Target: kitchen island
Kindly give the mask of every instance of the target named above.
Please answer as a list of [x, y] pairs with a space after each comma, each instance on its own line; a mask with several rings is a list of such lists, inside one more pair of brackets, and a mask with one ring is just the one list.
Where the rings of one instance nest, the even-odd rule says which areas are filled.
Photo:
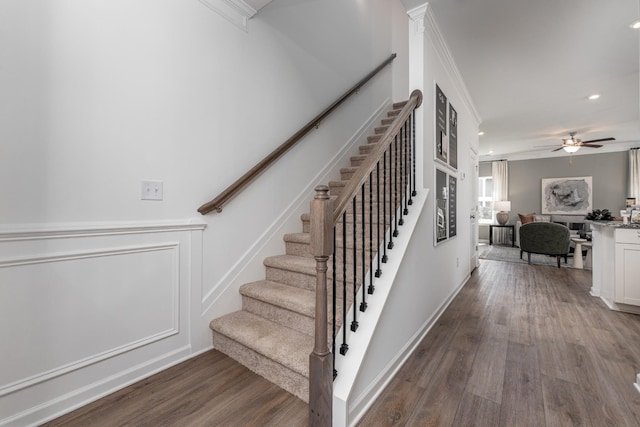
[[625, 312], [640, 314], [640, 224], [624, 224], [619, 221], [591, 221], [593, 248], [592, 258], [593, 268], [591, 295], [601, 298], [610, 309]]

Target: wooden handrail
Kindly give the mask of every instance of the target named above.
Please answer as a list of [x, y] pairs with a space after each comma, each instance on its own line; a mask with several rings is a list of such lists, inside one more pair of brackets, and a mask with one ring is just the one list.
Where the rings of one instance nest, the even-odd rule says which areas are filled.
[[213, 211], [221, 212], [225, 204], [227, 203], [292, 147], [308, 133], [314, 128], [318, 127], [321, 121], [324, 119], [338, 107], [348, 98], [355, 93], [359, 91], [359, 89], [396, 58], [396, 54], [394, 53], [371, 72], [357, 83], [337, 100], [309, 122], [292, 136], [227, 188], [215, 198], [201, 206], [198, 210], [203, 215]]
[[[332, 200], [329, 194], [329, 187], [322, 185], [315, 187], [316, 194], [310, 206], [310, 253], [314, 256], [316, 265], [316, 290], [314, 337], [314, 348], [309, 357], [309, 426], [314, 427], [330, 427], [332, 420], [332, 383], [337, 372], [333, 368], [333, 356], [336, 346], [333, 340], [333, 352], [329, 347], [327, 327], [336, 324], [336, 285], [335, 228], [341, 218], [344, 222], [342, 227], [343, 299], [343, 317], [347, 312], [346, 299], [347, 301], [346, 252], [347, 244], [346, 229], [347, 221], [345, 213], [349, 202], [353, 202], [353, 215], [352, 219], [353, 235], [353, 297], [354, 305], [356, 300], [357, 268], [356, 252], [361, 249], [362, 259], [362, 274], [360, 282], [363, 294], [360, 308], [361, 312], [366, 309], [364, 283], [365, 285], [365, 226], [366, 226], [364, 201], [365, 197], [364, 188], [367, 179], [372, 179], [371, 175], [395, 139], [397, 151], [397, 137], [413, 113], [422, 103], [422, 91], [415, 90], [381, 138], [373, 152], [368, 155], [347, 183], [336, 200]], [[333, 318], [328, 322], [327, 261], [333, 254], [333, 302]], [[361, 215], [362, 247], [358, 248], [356, 240], [356, 201], [358, 190], [362, 190], [361, 203]], [[371, 204], [373, 199], [372, 180], [370, 184], [369, 229], [369, 253], [373, 254], [373, 210]], [[373, 293], [373, 259], [370, 254], [370, 270], [369, 293]], [[351, 330], [355, 332], [357, 325], [354, 308]], [[380, 206], [378, 205], [376, 232], [379, 233]], [[341, 324], [346, 328], [346, 316]], [[410, 185], [404, 180], [408, 193]], [[411, 155], [415, 159], [415, 145]], [[386, 247], [386, 241], [382, 241], [382, 248]], [[384, 218], [386, 206], [382, 206]], [[413, 133], [409, 138], [415, 141]], [[380, 258], [378, 253], [378, 266], [380, 266]], [[415, 182], [415, 162], [414, 164], [414, 184]], [[397, 162], [398, 155], [396, 150], [395, 158]], [[340, 353], [345, 354], [340, 346]], [[376, 203], [380, 203], [378, 190], [378, 199]], [[332, 338], [336, 335], [334, 328]], [[380, 247], [379, 239], [376, 247]]]
[[417, 109], [422, 103], [423, 96], [421, 90], [414, 90], [409, 99], [396, 118], [381, 137], [374, 152], [368, 155], [356, 172], [350, 179], [341, 192], [334, 204], [333, 221], [333, 225], [336, 225], [339, 221], [343, 212], [347, 209], [347, 205], [353, 198], [356, 192], [366, 181], [380, 159], [392, 142], [395, 136], [411, 114], [413, 110]]

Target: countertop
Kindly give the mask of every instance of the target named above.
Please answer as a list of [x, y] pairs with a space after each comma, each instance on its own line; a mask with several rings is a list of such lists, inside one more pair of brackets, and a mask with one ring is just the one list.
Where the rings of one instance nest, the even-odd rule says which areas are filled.
[[625, 224], [621, 221], [597, 221], [587, 220], [586, 222], [592, 226], [601, 227], [622, 228], [627, 229], [625, 228], [632, 229], [640, 229], [640, 223], [631, 223]]

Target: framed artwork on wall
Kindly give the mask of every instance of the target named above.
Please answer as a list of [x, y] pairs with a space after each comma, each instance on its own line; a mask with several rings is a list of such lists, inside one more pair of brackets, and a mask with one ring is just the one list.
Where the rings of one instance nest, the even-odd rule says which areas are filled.
[[449, 139], [448, 137], [449, 147], [448, 154], [450, 167], [457, 170], [458, 166], [457, 161], [458, 160], [457, 149], [458, 145], [457, 140], [457, 122], [458, 116], [456, 111], [450, 103], [449, 106]]
[[592, 209], [592, 177], [571, 177], [569, 178], [544, 178], [541, 180], [542, 214], [585, 215]]
[[449, 141], [447, 135], [447, 97], [437, 84], [435, 84], [435, 159], [445, 164], [448, 164]]
[[448, 180], [448, 211], [449, 217], [448, 226], [449, 224], [448, 237], [450, 238], [455, 237], [457, 233], [457, 179], [454, 175], [449, 175]]
[[448, 221], [448, 206], [447, 202], [448, 198], [448, 180], [446, 171], [436, 167], [435, 172], [435, 210], [434, 214], [435, 230], [435, 243], [436, 245], [448, 238], [448, 229], [447, 225]]

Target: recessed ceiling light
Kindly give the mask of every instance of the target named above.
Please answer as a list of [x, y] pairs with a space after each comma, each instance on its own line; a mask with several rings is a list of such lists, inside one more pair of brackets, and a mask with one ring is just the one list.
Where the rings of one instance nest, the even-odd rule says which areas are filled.
[[629, 25], [630, 28], [635, 29], [640, 29], [640, 19], [638, 19], [634, 21]]
[[490, 149], [489, 154], [493, 154], [493, 150], [491, 150]]
[[480, 136], [484, 135], [484, 132], [483, 131], [479, 131], [478, 134]]
[[601, 96], [598, 94], [593, 94], [588, 97], [589, 100], [595, 100], [599, 98]]

